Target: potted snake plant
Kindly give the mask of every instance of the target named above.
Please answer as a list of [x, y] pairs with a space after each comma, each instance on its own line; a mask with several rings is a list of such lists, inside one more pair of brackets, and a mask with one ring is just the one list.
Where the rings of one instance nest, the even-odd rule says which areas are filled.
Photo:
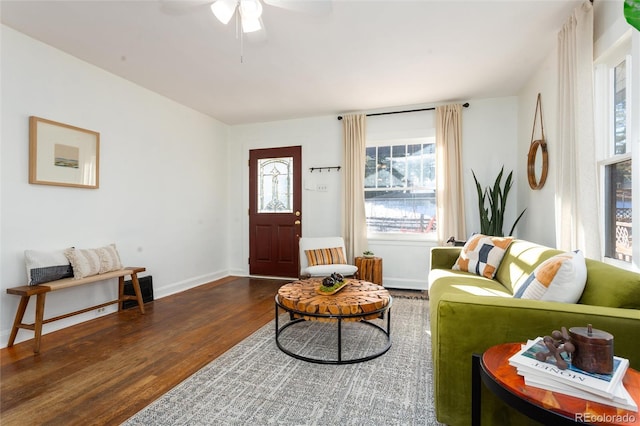
[[[504, 237], [503, 226], [508, 194], [512, 186], [512, 179], [513, 171], [511, 171], [507, 177], [503, 188], [502, 183], [504, 168], [503, 166], [493, 185], [483, 189], [472, 169], [472, 172], [477, 190], [480, 221], [481, 228], [480, 232], [486, 235], [495, 236]], [[517, 218], [507, 235], [512, 235], [515, 228], [526, 210], [525, 208]]]

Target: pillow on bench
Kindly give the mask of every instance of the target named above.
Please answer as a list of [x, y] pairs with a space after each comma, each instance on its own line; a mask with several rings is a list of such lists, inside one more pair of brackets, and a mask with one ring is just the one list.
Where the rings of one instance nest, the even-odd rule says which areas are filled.
[[50, 251], [25, 250], [24, 254], [27, 277], [27, 284], [31, 286], [74, 276], [71, 264], [65, 255], [64, 250]]
[[75, 279], [80, 279], [85, 277], [104, 273], [121, 269], [123, 268], [115, 244], [112, 244], [107, 246], [93, 249], [78, 249], [73, 247], [64, 251], [65, 255], [73, 267], [73, 275]]

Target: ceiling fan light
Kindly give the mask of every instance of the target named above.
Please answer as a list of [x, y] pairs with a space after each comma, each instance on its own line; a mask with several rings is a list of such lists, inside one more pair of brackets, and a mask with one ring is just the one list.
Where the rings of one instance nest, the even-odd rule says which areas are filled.
[[240, 0], [240, 12], [243, 19], [247, 19], [256, 20], [260, 18], [263, 10], [263, 8], [259, 0]]
[[245, 18], [243, 15], [242, 20], [242, 29], [244, 33], [249, 33], [258, 31], [262, 29], [261, 21], [257, 18]]
[[232, 17], [235, 11], [237, 4], [237, 0], [216, 0], [211, 6], [211, 10], [218, 20], [224, 24], [228, 24]]

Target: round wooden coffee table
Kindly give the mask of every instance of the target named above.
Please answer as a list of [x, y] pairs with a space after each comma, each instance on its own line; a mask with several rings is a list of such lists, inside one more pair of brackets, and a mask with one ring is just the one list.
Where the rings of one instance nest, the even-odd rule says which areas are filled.
[[[392, 298], [384, 287], [365, 281], [347, 278], [348, 284], [338, 292], [332, 295], [320, 294], [317, 289], [321, 283], [321, 277], [296, 281], [282, 286], [275, 298], [276, 343], [280, 350], [293, 357], [310, 362], [326, 364], [346, 364], [366, 361], [380, 356], [388, 351], [391, 346], [390, 329], [390, 310], [392, 303]], [[280, 340], [281, 332], [289, 327], [306, 321], [326, 322], [337, 323], [337, 359], [314, 358], [293, 351], [285, 347]], [[372, 327], [385, 335], [385, 343], [383, 347], [373, 353], [349, 359], [343, 359], [342, 348], [342, 322], [356, 322]], [[289, 312], [289, 321], [283, 325], [279, 325], [279, 309]], [[386, 329], [368, 320], [384, 318], [386, 314]]]

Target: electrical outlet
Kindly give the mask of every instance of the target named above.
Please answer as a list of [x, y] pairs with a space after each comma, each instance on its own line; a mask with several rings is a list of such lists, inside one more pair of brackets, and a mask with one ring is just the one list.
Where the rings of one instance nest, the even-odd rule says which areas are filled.
[[105, 312], [105, 308], [103, 307], [97, 309], [97, 313], [103, 313]]

